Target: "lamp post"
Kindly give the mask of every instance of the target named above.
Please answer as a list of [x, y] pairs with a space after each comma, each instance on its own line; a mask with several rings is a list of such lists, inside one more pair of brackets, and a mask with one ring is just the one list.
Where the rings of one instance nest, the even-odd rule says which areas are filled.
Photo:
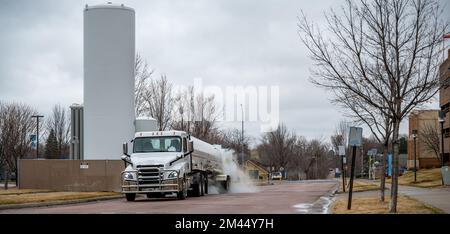
[[412, 130], [412, 135], [411, 135], [413, 139], [414, 143], [414, 182], [417, 182], [417, 169], [416, 160], [417, 162], [416, 155], [416, 142], [417, 134], [417, 130]]
[[241, 103], [242, 119], [242, 127], [241, 132], [242, 136], [240, 137], [242, 137], [241, 142], [241, 153], [242, 167], [244, 167], [244, 115], [243, 106]]
[[[441, 167], [445, 166], [444, 165], [444, 127], [443, 127], [445, 120], [445, 112], [441, 110], [440, 112], [439, 110], [439, 120], [441, 127]], [[444, 182], [442, 177], [442, 185], [444, 185]]]
[[34, 115], [30, 117], [35, 118], [36, 118], [37, 124], [37, 128], [36, 139], [37, 143], [36, 148], [36, 158], [39, 158], [39, 118], [43, 118], [45, 116], [39, 115]]

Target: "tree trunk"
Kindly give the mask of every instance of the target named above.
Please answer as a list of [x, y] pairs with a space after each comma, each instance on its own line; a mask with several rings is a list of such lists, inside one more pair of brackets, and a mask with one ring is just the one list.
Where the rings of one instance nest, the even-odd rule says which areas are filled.
[[399, 130], [400, 121], [398, 118], [394, 117], [393, 122], [393, 133], [392, 144], [393, 150], [392, 171], [392, 177], [391, 192], [390, 209], [390, 213], [396, 213], [397, 211], [397, 204], [398, 186], [398, 182], [399, 152], [399, 144], [398, 140]]
[[383, 150], [383, 154], [381, 162], [382, 171], [380, 181], [380, 201], [383, 202], [385, 201], [385, 187], [386, 175], [385, 177], [386, 169], [386, 163], [388, 151], [388, 142], [386, 139]]
[[19, 177], [18, 172], [18, 162], [19, 158], [16, 158], [15, 173], [15, 178], [16, 176], [15, 181], [16, 188], [18, 188], [18, 175]]
[[4, 174], [5, 178], [4, 183], [4, 189], [6, 190], [8, 189], [9, 175], [8, 167], [5, 163]]

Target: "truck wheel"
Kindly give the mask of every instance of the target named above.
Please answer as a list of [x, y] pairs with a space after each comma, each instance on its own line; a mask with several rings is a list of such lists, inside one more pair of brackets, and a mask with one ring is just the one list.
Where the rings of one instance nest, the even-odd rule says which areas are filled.
[[187, 195], [187, 191], [186, 180], [184, 177], [181, 184], [181, 192], [180, 190], [177, 194], [177, 198], [178, 200], [182, 200], [186, 199]]
[[208, 194], [208, 178], [207, 174], [205, 174], [204, 181], [205, 186], [204, 189], [205, 187], [204, 193], [207, 194]]
[[205, 194], [205, 185], [204, 176], [201, 172], [200, 177], [200, 196], [204, 196]]
[[126, 200], [129, 201], [135, 201], [136, 195], [135, 193], [126, 193]]
[[201, 195], [202, 174], [200, 173], [199, 173], [195, 175], [197, 183], [194, 183], [191, 185], [192, 189], [190, 193], [193, 197], [200, 197]]
[[198, 184], [193, 184], [192, 196], [193, 195], [195, 197], [199, 197], [201, 194], [201, 185], [197, 183]]
[[230, 187], [230, 180], [228, 177], [226, 181], [224, 181], [220, 182], [220, 189], [221, 187], [220, 191], [221, 193], [225, 193], [229, 191]]

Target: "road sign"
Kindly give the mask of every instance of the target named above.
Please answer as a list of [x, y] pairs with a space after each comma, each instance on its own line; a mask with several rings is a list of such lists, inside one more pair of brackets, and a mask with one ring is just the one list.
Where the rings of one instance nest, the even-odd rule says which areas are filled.
[[368, 150], [367, 155], [372, 156], [376, 156], [377, 154], [377, 149], [375, 148], [373, 149]]
[[89, 164], [86, 162], [81, 162], [80, 165], [80, 169], [89, 169]]
[[35, 134], [31, 134], [30, 136], [31, 146], [32, 149], [36, 149], [37, 145], [37, 138]]
[[338, 146], [339, 156], [344, 156], [345, 154], [345, 146], [341, 145], [342, 146]]
[[350, 127], [349, 138], [349, 146], [355, 146], [359, 147], [362, 146], [362, 131], [363, 129], [359, 127]]

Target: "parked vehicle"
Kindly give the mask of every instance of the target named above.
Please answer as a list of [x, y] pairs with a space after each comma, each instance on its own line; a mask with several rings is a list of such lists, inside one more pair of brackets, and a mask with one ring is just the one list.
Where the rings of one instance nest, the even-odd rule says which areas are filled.
[[208, 193], [208, 184], [213, 183], [218, 187], [220, 192], [226, 192], [230, 186], [230, 176], [223, 173], [221, 150], [215, 146], [200, 140], [182, 131], [159, 131], [155, 132], [137, 132], [133, 141], [133, 147], [131, 155], [128, 154], [128, 144], [124, 142], [122, 160], [126, 161], [127, 167], [122, 173], [122, 191], [126, 196], [127, 201], [134, 201], [137, 194], [145, 194], [149, 197], [164, 197], [170, 194], [175, 195], [179, 199], [185, 199], [188, 195], [193, 196], [202, 196]]
[[274, 180], [282, 180], [282, 173], [280, 172], [275, 172], [271, 174], [271, 179]]

